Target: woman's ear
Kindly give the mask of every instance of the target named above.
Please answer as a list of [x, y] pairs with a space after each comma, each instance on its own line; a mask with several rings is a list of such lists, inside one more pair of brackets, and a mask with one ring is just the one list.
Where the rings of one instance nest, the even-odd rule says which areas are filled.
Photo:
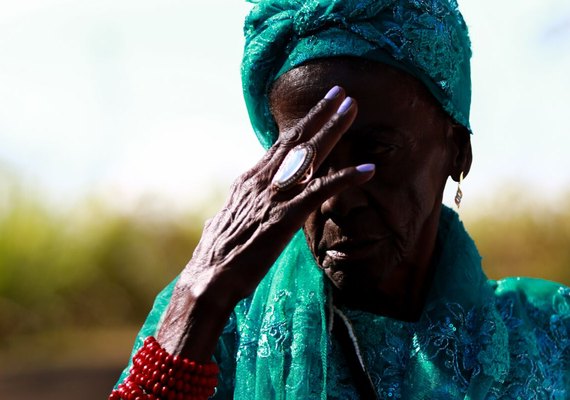
[[467, 128], [454, 122], [450, 127], [450, 144], [452, 147], [452, 156], [450, 168], [450, 175], [454, 181], [459, 182], [461, 173], [463, 173], [463, 179], [467, 176], [470, 170], [472, 162], [472, 149], [470, 139], [470, 133]]

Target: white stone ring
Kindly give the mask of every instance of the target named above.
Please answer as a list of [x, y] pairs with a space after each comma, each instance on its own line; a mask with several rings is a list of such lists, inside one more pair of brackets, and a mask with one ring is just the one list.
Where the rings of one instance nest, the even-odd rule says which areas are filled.
[[289, 151], [272, 180], [272, 185], [279, 191], [285, 191], [298, 184], [307, 183], [311, 178], [313, 170], [313, 162], [315, 158], [315, 149], [310, 143], [304, 143], [295, 147]]

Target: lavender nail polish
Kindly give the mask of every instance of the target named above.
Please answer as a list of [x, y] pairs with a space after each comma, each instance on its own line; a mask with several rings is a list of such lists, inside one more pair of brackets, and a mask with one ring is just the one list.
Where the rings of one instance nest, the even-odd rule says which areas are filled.
[[324, 98], [327, 100], [331, 100], [337, 97], [340, 92], [340, 89], [342, 89], [338, 86], [334, 86], [334, 87], [330, 89], [327, 93]]
[[346, 97], [342, 103], [341, 104], [337, 111], [338, 114], [343, 114], [351, 107], [353, 103], [353, 99], [350, 97]]
[[375, 170], [375, 164], [369, 163], [367, 164], [363, 164], [356, 167], [357, 171], [363, 173], [370, 172]]

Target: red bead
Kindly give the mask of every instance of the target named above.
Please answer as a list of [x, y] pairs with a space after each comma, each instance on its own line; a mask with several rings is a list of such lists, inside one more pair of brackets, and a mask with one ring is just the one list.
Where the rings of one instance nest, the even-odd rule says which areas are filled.
[[152, 391], [157, 397], [161, 392], [162, 387], [160, 383], [156, 382], [154, 386], [153, 385]]
[[152, 376], [151, 374], [150, 380], [154, 382], [158, 382], [160, 378], [161, 372], [157, 370], [153, 370], [155, 371], [152, 371]]

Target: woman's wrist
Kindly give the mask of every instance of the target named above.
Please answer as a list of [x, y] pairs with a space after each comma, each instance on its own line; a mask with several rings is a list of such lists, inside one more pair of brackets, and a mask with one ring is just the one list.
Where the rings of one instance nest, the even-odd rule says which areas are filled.
[[211, 361], [199, 363], [189, 359], [169, 354], [152, 336], [145, 340], [143, 347], [135, 354], [129, 376], [111, 393], [109, 400], [129, 400], [146, 399], [150, 400], [167, 399], [200, 400], [206, 399], [214, 394], [217, 383], [218, 368], [215, 362]]
[[163, 322], [157, 334], [157, 341], [171, 354], [189, 358], [203, 362], [209, 361], [211, 358], [224, 327], [235, 306], [234, 302], [222, 298], [227, 292], [212, 286], [207, 290], [195, 290], [194, 286], [187, 285], [183, 276], [175, 288]]

